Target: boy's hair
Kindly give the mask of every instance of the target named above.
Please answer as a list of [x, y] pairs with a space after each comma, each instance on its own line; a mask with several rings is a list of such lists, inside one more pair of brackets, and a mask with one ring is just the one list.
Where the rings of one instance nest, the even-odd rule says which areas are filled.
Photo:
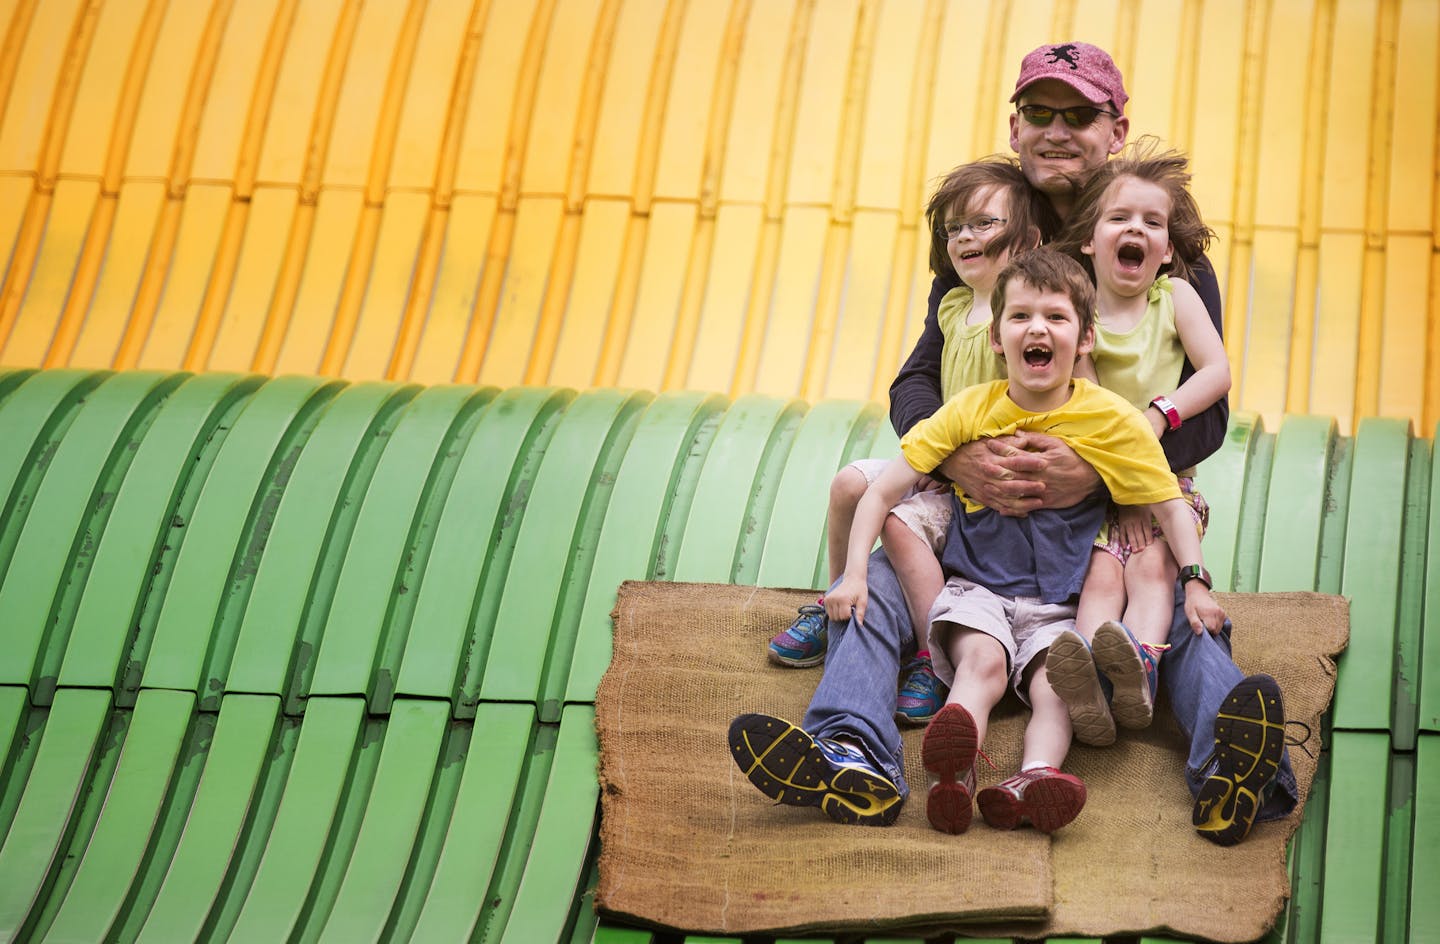
[[1014, 159], [999, 155], [992, 155], [952, 169], [940, 182], [926, 207], [926, 218], [930, 235], [930, 270], [937, 275], [958, 279], [948, 254], [946, 238], [937, 232], [954, 207], [963, 213], [977, 193], [988, 187], [996, 187], [1007, 193], [1009, 207], [1003, 227], [985, 248], [985, 255], [994, 256], [1008, 249], [1015, 250], [1032, 248], [1036, 240], [1044, 242], [1060, 231], [1060, 221], [1048, 201], [1032, 189]]
[[1158, 139], [1145, 135], [1094, 172], [1078, 193], [1066, 226], [1053, 245], [1080, 261], [1093, 275], [1093, 263], [1079, 248], [1092, 238], [1101, 214], [1105, 197], [1112, 185], [1122, 177], [1133, 177], [1157, 185], [1169, 195], [1171, 203], [1168, 225], [1169, 239], [1174, 248], [1171, 262], [1159, 270], [1180, 278], [1190, 279], [1194, 265], [1207, 249], [1214, 233], [1203, 221], [1197, 204], [1188, 188], [1191, 177], [1186, 156], [1175, 150], [1160, 150]]
[[1084, 338], [1093, 328], [1096, 307], [1095, 290], [1089, 276], [1076, 260], [1051, 246], [1042, 247], [1015, 255], [998, 275], [991, 299], [992, 316], [991, 325], [991, 338], [998, 340], [1000, 323], [1003, 315], [1007, 290], [1011, 281], [1018, 279], [1038, 290], [1064, 294], [1072, 304], [1079, 320], [1080, 337]]

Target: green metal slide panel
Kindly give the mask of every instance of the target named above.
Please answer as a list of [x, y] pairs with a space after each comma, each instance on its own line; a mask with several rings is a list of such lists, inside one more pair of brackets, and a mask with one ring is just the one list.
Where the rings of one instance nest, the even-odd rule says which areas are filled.
[[1203, 555], [1216, 589], [1230, 590], [1234, 588], [1236, 569], [1236, 556], [1247, 497], [1245, 487], [1250, 467], [1263, 426], [1262, 418], [1257, 413], [1237, 411], [1231, 414], [1230, 425], [1222, 447], [1198, 466], [1196, 480], [1198, 488], [1207, 498], [1210, 508], [1209, 522], [1203, 543]]
[[202, 709], [223, 689], [220, 684], [202, 687], [211, 653], [227, 662], [233, 650], [233, 635], [244, 600], [237, 599], [242, 586], [247, 594], [274, 510], [304, 442], [300, 429], [338, 386], [320, 378], [286, 377], [267, 382], [251, 397], [221, 446], [189, 520], [144, 661], [142, 686], [196, 691], [202, 698]]
[[106, 940], [145, 862], [145, 855], [182, 748], [184, 737], [194, 714], [195, 696], [191, 692], [151, 691], [139, 695], [112, 779], [105, 794], [103, 810], [80, 860], [75, 876], [43, 939], [48, 942], [86, 942]]
[[574, 654], [564, 696], [566, 703], [593, 703], [596, 688], [612, 657], [611, 615], [618, 587], [626, 580], [661, 579], [665, 572], [666, 554], [670, 544], [666, 539], [666, 522], [683, 520], [694, 491], [681, 484], [698, 476], [705, 452], [719, 424], [728, 401], [719, 396], [683, 393], [662, 395], [653, 401], [641, 416], [617, 475], [597, 544], [577, 628]]
[[437, 387], [424, 390], [408, 404], [387, 444], [365, 494], [340, 574], [315, 661], [315, 671], [303, 695], [374, 695], [381, 666], [379, 650], [396, 602], [406, 590], [398, 578], [416, 526], [416, 519], [439, 456], [443, 456], [452, 427], [475, 389], [462, 387]]
[[198, 939], [220, 894], [251, 805], [258, 779], [272, 749], [280, 705], [279, 697], [264, 695], [231, 695], [222, 699], [213, 738], [203, 762], [203, 770], [181, 837], [168, 866], [164, 880], [140, 930], [138, 940], [158, 942], [189, 941]]
[[307, 625], [316, 624], [312, 634], [318, 638], [325, 602], [333, 592], [333, 572], [338, 572], [359, 502], [398, 412], [421, 388], [369, 381], [346, 387], [328, 402], [287, 480], [255, 577], [251, 597], [240, 626], [227, 680], [227, 692], [290, 695], [290, 680]]
[[112, 510], [95, 549], [89, 577], [78, 606], [58, 680], [60, 687], [118, 687], [122, 660], [137, 620], [141, 600], [162, 544], [185, 523], [173, 510], [182, 488], [195, 467], [195, 457], [229, 410], [254, 391], [261, 378], [230, 374], [208, 374], [189, 378], [163, 403], [141, 441], [115, 497]]
[[873, 430], [885, 420], [878, 404], [849, 401], [828, 401], [813, 405], [800, 425], [782, 471], [757, 570], [758, 585], [801, 588], [812, 587], [817, 567], [817, 546], [821, 560], [825, 557], [827, 509], [831, 482], [855, 440], [873, 440]]
[[111, 705], [110, 691], [68, 689], [57, 692], [45, 721], [38, 752], [24, 787], [24, 792], [0, 851], [0, 940], [11, 941], [21, 938], [36, 906], [42, 904], [42, 890], [52, 877], [52, 869], [70, 830]]
[[1390, 799], [1389, 783], [1390, 761], [1388, 735], [1336, 730], [1331, 749], [1331, 779], [1322, 893], [1323, 911], [1320, 917], [1320, 939], [1327, 941], [1373, 941], [1380, 940], [1382, 887], [1385, 865], [1386, 820]]
[[1423, 679], [1424, 627], [1426, 600], [1427, 527], [1434, 497], [1431, 488], [1432, 467], [1434, 450], [1431, 440], [1408, 438], [1409, 466], [1406, 480], [1400, 553], [1398, 600], [1396, 608], [1396, 666], [1393, 679], [1394, 699], [1391, 730], [1393, 751], [1413, 752], [1420, 727], [1420, 692]]
[[1408, 932], [1409, 882], [1412, 864], [1415, 825], [1416, 759], [1413, 749], [1407, 752], [1391, 752], [1390, 791], [1386, 819], [1385, 874], [1382, 887], [1382, 940], [1408, 941], [1416, 939]]
[[654, 933], [650, 931], [608, 923], [606, 919], [601, 918], [593, 938], [593, 944], [654, 944]]
[[515, 900], [500, 940], [514, 944], [559, 940], [573, 917], [569, 908], [557, 907], [557, 902], [574, 902], [582, 897], [584, 868], [597, 817], [599, 789], [595, 773], [598, 755], [592, 706], [574, 705], [565, 707], [543, 804]]
[[1409, 910], [1408, 925], [1411, 941], [1440, 940], [1440, 898], [1434, 891], [1440, 887], [1440, 736], [1427, 732], [1418, 736], [1415, 754], [1415, 780], [1413, 800], [1414, 822], [1408, 883]]
[[397, 694], [454, 699], [456, 716], [473, 716], [497, 607], [516, 540], [518, 519], [522, 516], [539, 463], [574, 391], [546, 388], [515, 388], [498, 394], [481, 413], [460, 458], [436, 528], [430, 556], [411, 620], [411, 632], [397, 678]]
[[444, 734], [450, 720], [447, 701], [402, 699], [392, 705], [377, 773], [366, 803], [367, 812], [336, 899], [318, 939], [343, 943], [378, 940], [384, 934], [399, 888], [406, 875], [427, 805]]
[[244, 902], [230, 932], [230, 941], [260, 943], [287, 940], [299, 921], [324, 857], [331, 829], [344, 799], [348, 777], [357, 751], [365, 717], [365, 702], [359, 698], [316, 698], [308, 702], [277, 814], [267, 836], [255, 840], [264, 843], [263, 857], [244, 897]]
[[29, 684], [35, 703], [48, 703], [71, 628], [64, 600], [77, 602], [93, 549], [93, 540], [108, 515], [118, 481], [133, 454], [132, 446], [161, 399], [178, 383], [181, 376], [152, 372], [114, 374], [88, 395], [59, 445], [40, 484], [0, 587], [0, 612], [6, 615], [0, 626], [0, 650], [8, 654], [0, 668], [0, 684]]
[[1335, 424], [1332, 418], [1309, 416], [1285, 416], [1277, 437], [1264, 516], [1264, 527], [1259, 576], [1259, 586], [1268, 591], [1314, 590], [1316, 586], [1322, 521], [1328, 480], [1330, 454], [1335, 437]]
[[38, 372], [36, 368], [17, 368], [8, 367], [0, 369], [0, 408], [4, 402], [15, 390]]
[[1289, 868], [1292, 886], [1291, 897], [1274, 930], [1266, 938], [1267, 944], [1298, 944], [1318, 940], [1323, 888], [1323, 870], [1325, 853], [1330, 774], [1330, 755], [1328, 750], [1321, 753], [1307, 801], [1306, 812], [1289, 848]]
[[570, 404], [549, 445], [533, 485], [506, 574], [480, 688], [480, 700], [536, 702], [542, 722], [558, 721], [565, 680], [568, 676], [579, 613], [580, 595], [584, 592], [611, 490], [639, 417], [652, 395], [621, 391], [594, 391], [578, 397]]
[[27, 689], [21, 686], [0, 686], [0, 843], [8, 831], [9, 818], [5, 814], [7, 806], [5, 800], [6, 784], [24, 782], [15, 777], [21, 751], [26, 741], [18, 735], [27, 716], [28, 698]]
[[695, 487], [695, 496], [684, 531], [672, 579], [682, 581], [754, 584], [758, 568], [758, 551], [768, 521], [784, 462], [807, 407], [803, 402], [750, 394], [734, 401], [716, 434]]
[[416, 941], [468, 941], [477, 923], [485, 899], [476, 890], [488, 888], [496, 869], [527, 754], [534, 736], [535, 712], [534, 705], [487, 703], [479, 704], [464, 759], [461, 784], [449, 814], [441, 854], [413, 921], [402, 911], [396, 934], [408, 927], [408, 939]]
[[1342, 661], [1331, 712], [1333, 727], [1338, 730], [1389, 730], [1393, 713], [1397, 617], [1409, 450], [1408, 421], [1369, 418], [1362, 420], [1355, 440], [1350, 492], [1353, 497], [1346, 531], [1344, 575], [1341, 592], [1350, 599], [1350, 640]]
[[1431, 460], [1428, 519], [1423, 598], [1421, 664], [1419, 672], [1420, 688], [1417, 710], [1417, 729], [1427, 733], [1440, 733], [1440, 425], [1437, 425], [1430, 443]]

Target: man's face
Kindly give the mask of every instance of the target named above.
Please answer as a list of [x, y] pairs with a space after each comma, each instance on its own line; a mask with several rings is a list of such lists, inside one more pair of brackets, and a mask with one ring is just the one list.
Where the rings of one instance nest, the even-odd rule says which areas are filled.
[[[1062, 217], [1069, 212], [1076, 187], [1111, 156], [1123, 148], [1128, 132], [1128, 117], [1100, 115], [1088, 126], [1073, 129], [1057, 112], [1046, 126], [1035, 126], [1017, 112], [1010, 115], [1010, 145], [1018, 155], [1023, 173], [1035, 188], [1048, 196]], [[1028, 86], [1016, 102], [1017, 106], [1038, 105], [1056, 109], [1078, 106], [1095, 106], [1110, 110], [1109, 103], [1093, 104], [1072, 87], [1054, 79], [1043, 79]]]

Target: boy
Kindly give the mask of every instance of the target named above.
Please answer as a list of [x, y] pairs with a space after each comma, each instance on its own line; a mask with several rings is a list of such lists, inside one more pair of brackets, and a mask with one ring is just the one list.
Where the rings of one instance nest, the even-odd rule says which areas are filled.
[[[981, 793], [977, 801], [988, 824], [1006, 830], [1027, 822], [1048, 833], [1073, 820], [1085, 802], [1084, 785], [1060, 769], [1072, 739], [1068, 713], [1045, 679], [1044, 654], [1050, 640], [1072, 625], [1092, 542], [1106, 511], [1103, 492], [1069, 508], [1037, 511], [1025, 518], [1007, 517], [969, 501], [957, 486], [950, 530], [942, 557], [947, 583], [932, 608], [930, 649], [941, 678], [952, 682], [950, 697], [925, 734], [922, 759], [935, 781], [927, 801], [927, 816], [937, 829], [958, 834], [970, 826], [975, 757], [990, 714], [1009, 684], [1033, 705], [1020, 773]], [[1042, 249], [1017, 256], [998, 277], [992, 299], [991, 346], [1005, 358], [1008, 380], [969, 387], [904, 436], [902, 450], [870, 488], [857, 510], [844, 577], [826, 597], [827, 615], [862, 629], [869, 597], [867, 582], [869, 552], [898, 496], [965, 442], [1029, 429], [1061, 438], [1098, 472], [1117, 503], [1154, 504], [1173, 546], [1185, 575], [1185, 611], [1193, 627], [1219, 627], [1225, 618], [1203, 581], [1198, 541], [1159, 443], [1142, 415], [1120, 397], [1072, 375], [1076, 360], [1093, 345], [1094, 290], [1080, 265], [1054, 250]], [[877, 714], [877, 688], [859, 655], [847, 665], [829, 667], [801, 728], [769, 716], [750, 714], [735, 718], [730, 729], [731, 756], [761, 792], [784, 804], [817, 806], [838, 822], [884, 825], [894, 821], [906, 794], [898, 763], [898, 738]]]

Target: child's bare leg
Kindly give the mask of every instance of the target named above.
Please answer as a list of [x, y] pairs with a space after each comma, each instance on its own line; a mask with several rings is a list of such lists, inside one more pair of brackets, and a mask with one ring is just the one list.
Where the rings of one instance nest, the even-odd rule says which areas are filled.
[[1043, 660], [1037, 658], [1027, 672], [1029, 679], [1027, 690], [1033, 713], [1026, 729], [1022, 767], [1018, 774], [980, 792], [977, 804], [986, 822], [994, 828], [1012, 829], [1026, 822], [1049, 834], [1071, 822], [1082, 810], [1087, 792], [1079, 778], [1058, 770], [1069, 750], [1070, 727], [1065, 705], [1054, 692], [1046, 677]]
[[914, 629], [918, 647], [923, 650], [928, 646], [929, 611], [945, 584], [943, 571], [938, 559], [928, 543], [899, 518], [893, 514], [887, 516], [882, 529], [882, 544], [903, 591]]
[[829, 569], [829, 585], [833, 585], [843, 573], [848, 550], [848, 544], [856, 508], [868, 485], [864, 476], [859, 470], [847, 465], [836, 474], [831, 483], [827, 519], [827, 550]]
[[1066, 707], [1068, 714], [1068, 728], [1081, 743], [1094, 746], [1106, 746], [1114, 743], [1116, 731], [1109, 700], [1102, 686], [1096, 660], [1090, 645], [1097, 627], [1120, 616], [1124, 603], [1124, 574], [1118, 560], [1106, 550], [1097, 549], [1092, 552], [1090, 565], [1077, 608], [1076, 630], [1062, 632], [1053, 640], [1044, 660], [1046, 684], [1038, 687], [1056, 695]]
[[1089, 568], [1081, 592], [1076, 613], [1076, 629], [1087, 641], [1093, 638], [1095, 629], [1104, 622], [1121, 618], [1125, 610], [1127, 586], [1126, 573], [1119, 560], [1107, 551], [1097, 548], [1092, 551]]
[[987, 730], [990, 711], [1004, 694], [1007, 678], [1006, 652], [997, 640], [978, 631], [943, 623], [944, 628], [933, 644], [943, 648], [957, 670], [947, 703], [929, 724], [922, 743], [922, 763], [933, 779], [926, 800], [927, 817], [935, 829], [952, 834], [964, 833], [972, 820], [975, 783], [974, 759]]
[[1174, 584], [1178, 576], [1178, 565], [1167, 543], [1163, 541], [1156, 541], [1132, 555], [1124, 569], [1125, 596], [1126, 600], [1123, 621], [1140, 642], [1154, 646], [1163, 645], [1168, 637], [1174, 611]]

